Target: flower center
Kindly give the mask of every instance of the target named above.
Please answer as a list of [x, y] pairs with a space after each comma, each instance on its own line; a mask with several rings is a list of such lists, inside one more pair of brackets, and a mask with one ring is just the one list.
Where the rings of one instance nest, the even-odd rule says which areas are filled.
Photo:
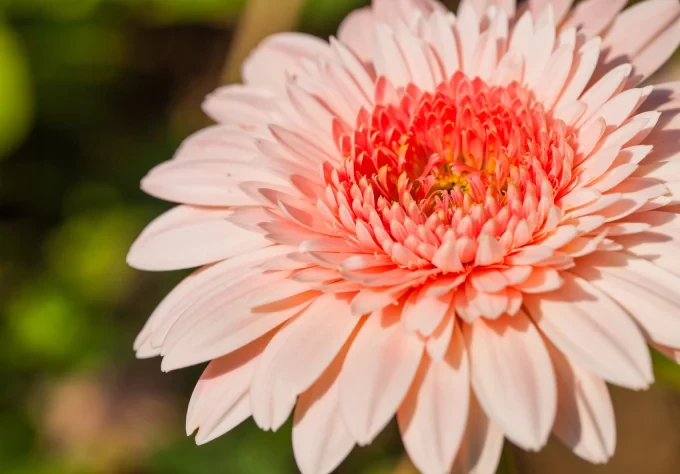
[[531, 93], [516, 83], [506, 87], [489, 85], [480, 79], [470, 80], [458, 72], [451, 80], [440, 85], [434, 94], [422, 93], [415, 87], [408, 87], [398, 103], [378, 105], [371, 114], [365, 111], [359, 115], [354, 133], [343, 144], [344, 164], [348, 178], [369, 176], [385, 198], [399, 203], [402, 193], [409, 193], [423, 209], [433, 210], [462, 205], [466, 195], [475, 203], [483, 203], [488, 195], [500, 204], [504, 203], [510, 186], [518, 186], [523, 192], [527, 184], [538, 176], [547, 178], [555, 191], [565, 185], [571, 177], [573, 132], [561, 121], [551, 118]]
[[541, 227], [560, 194], [571, 182], [576, 138], [574, 130], [548, 113], [530, 91], [515, 83], [505, 86], [490, 85], [478, 78], [472, 80], [457, 72], [450, 80], [439, 85], [434, 93], [424, 93], [412, 84], [399, 92], [391, 92], [392, 99], [382, 101], [370, 112], [363, 109], [358, 116], [355, 130], [338, 138], [343, 159], [337, 166], [326, 165], [327, 196], [336, 195], [330, 207], [345, 201], [356, 219], [370, 223], [380, 243], [388, 238], [405, 246], [418, 258], [420, 267], [445, 240], [455, 241], [465, 237], [474, 241], [483, 233], [499, 240], [507, 251], [525, 244]]

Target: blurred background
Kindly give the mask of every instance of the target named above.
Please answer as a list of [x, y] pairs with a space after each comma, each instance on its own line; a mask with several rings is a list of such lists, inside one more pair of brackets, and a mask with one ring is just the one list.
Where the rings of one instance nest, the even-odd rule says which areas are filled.
[[[153, 308], [184, 274], [144, 274], [126, 267], [125, 256], [130, 243], [149, 220], [170, 206], [144, 195], [138, 188], [139, 179], [154, 165], [169, 158], [182, 139], [208, 123], [199, 108], [204, 95], [222, 83], [238, 80], [238, 64], [248, 50], [269, 32], [295, 29], [328, 38], [348, 11], [366, 4], [368, 0], [0, 0], [0, 297], [0, 473], [9, 474], [157, 473], [162, 474], [296, 473], [290, 441], [290, 424], [276, 434], [260, 432], [250, 421], [210, 445], [198, 447], [184, 435], [184, 414], [191, 390], [203, 367], [166, 374], [159, 372], [159, 360], [135, 361], [131, 343]], [[507, 473], [677, 473], [680, 462], [680, 369], [656, 355], [658, 382], [650, 392], [636, 393], [614, 390], [620, 440], [616, 458], [608, 467], [590, 468], [554, 442], [540, 455], [507, 449], [501, 471]], [[393, 425], [371, 447], [356, 450], [340, 468], [340, 473], [413, 474]], [[657, 82], [680, 77], [680, 60], [677, 56], [656, 78]]]

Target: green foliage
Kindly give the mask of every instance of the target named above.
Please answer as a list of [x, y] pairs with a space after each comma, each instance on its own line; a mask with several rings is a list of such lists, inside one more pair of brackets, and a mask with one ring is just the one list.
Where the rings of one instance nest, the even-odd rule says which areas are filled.
[[216, 22], [220, 20], [227, 20], [234, 19], [236, 15], [240, 12], [246, 3], [246, 0], [203, 0], [199, 1], [193, 0], [149, 0], [149, 4], [159, 17], [167, 20], [182, 21], [209, 21]]
[[661, 383], [680, 392], [680, 365], [679, 365], [662, 354], [655, 350], [652, 350], [652, 359], [654, 367], [654, 371], [657, 382]]
[[91, 302], [114, 303], [123, 297], [134, 273], [120, 257], [126, 254], [128, 248], [143, 220], [127, 209], [114, 209], [76, 216], [68, 220], [46, 240], [46, 256], [48, 267], [53, 275], [66, 283], [83, 298]]
[[31, 126], [34, 112], [34, 100], [32, 86], [32, 81], [24, 50], [19, 39], [11, 28], [0, 21], [0, 159], [13, 151], [25, 138]]
[[341, 19], [353, 10], [369, 4], [369, 0], [308, 0], [301, 16], [300, 26], [303, 30], [321, 34], [331, 31], [335, 31]]
[[13, 363], [19, 365], [31, 364], [35, 366], [47, 362], [52, 363], [71, 359], [80, 351], [79, 342], [88, 336], [85, 329], [87, 316], [77, 301], [52, 281], [44, 281], [28, 282], [8, 301], [7, 310], [8, 333], [10, 340]]
[[166, 474], [248, 474], [252, 473], [287, 474], [294, 471], [294, 463], [290, 441], [292, 424], [290, 422], [275, 433], [261, 431], [250, 419], [228, 434], [212, 442], [202, 446], [196, 446], [191, 439], [183, 438], [169, 445], [155, 454], [153, 461], [159, 472]]

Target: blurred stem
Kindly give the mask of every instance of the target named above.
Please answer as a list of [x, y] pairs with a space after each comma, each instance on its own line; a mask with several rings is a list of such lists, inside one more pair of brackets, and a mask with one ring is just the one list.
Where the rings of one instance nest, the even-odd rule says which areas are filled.
[[297, 24], [305, 0], [248, 0], [235, 34], [226, 68], [223, 77], [223, 83], [229, 83], [238, 82], [240, 78], [240, 66], [253, 48], [264, 38], [274, 33], [293, 30]]

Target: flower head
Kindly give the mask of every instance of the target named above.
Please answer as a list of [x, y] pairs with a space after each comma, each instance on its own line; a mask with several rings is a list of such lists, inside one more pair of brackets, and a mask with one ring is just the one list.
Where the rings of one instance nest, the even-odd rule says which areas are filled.
[[145, 192], [181, 204], [152, 222], [132, 247], [128, 261], [138, 269], [161, 270], [202, 267], [173, 289], [151, 317], [134, 345], [140, 358], [162, 354], [164, 371], [211, 361], [196, 388], [187, 415], [187, 431], [203, 443], [223, 434], [251, 415], [262, 429], [278, 429], [294, 410], [293, 447], [302, 473], [331, 472], [356, 444], [369, 444], [396, 413], [406, 450], [422, 473], [493, 473], [505, 438], [526, 449], [539, 450], [552, 432], [582, 458], [599, 464], [611, 458], [615, 444], [614, 418], [605, 382], [640, 390], [653, 381], [648, 344], [680, 359], [680, 273], [675, 262], [680, 226], [674, 202], [678, 179], [680, 83], [636, 87], [671, 56], [680, 41], [680, 5], [674, 0], [648, 0], [622, 11], [625, 1], [587, 0], [570, 10], [572, 0], [538, 0], [516, 6], [514, 0], [466, 0], [455, 16], [433, 0], [374, 0], [373, 6], [351, 13], [330, 43], [301, 34], [280, 34], [263, 41], [243, 66], [245, 85], [223, 87], [207, 98], [204, 110], [219, 123], [187, 139], [173, 159], [157, 167], [141, 182]]

